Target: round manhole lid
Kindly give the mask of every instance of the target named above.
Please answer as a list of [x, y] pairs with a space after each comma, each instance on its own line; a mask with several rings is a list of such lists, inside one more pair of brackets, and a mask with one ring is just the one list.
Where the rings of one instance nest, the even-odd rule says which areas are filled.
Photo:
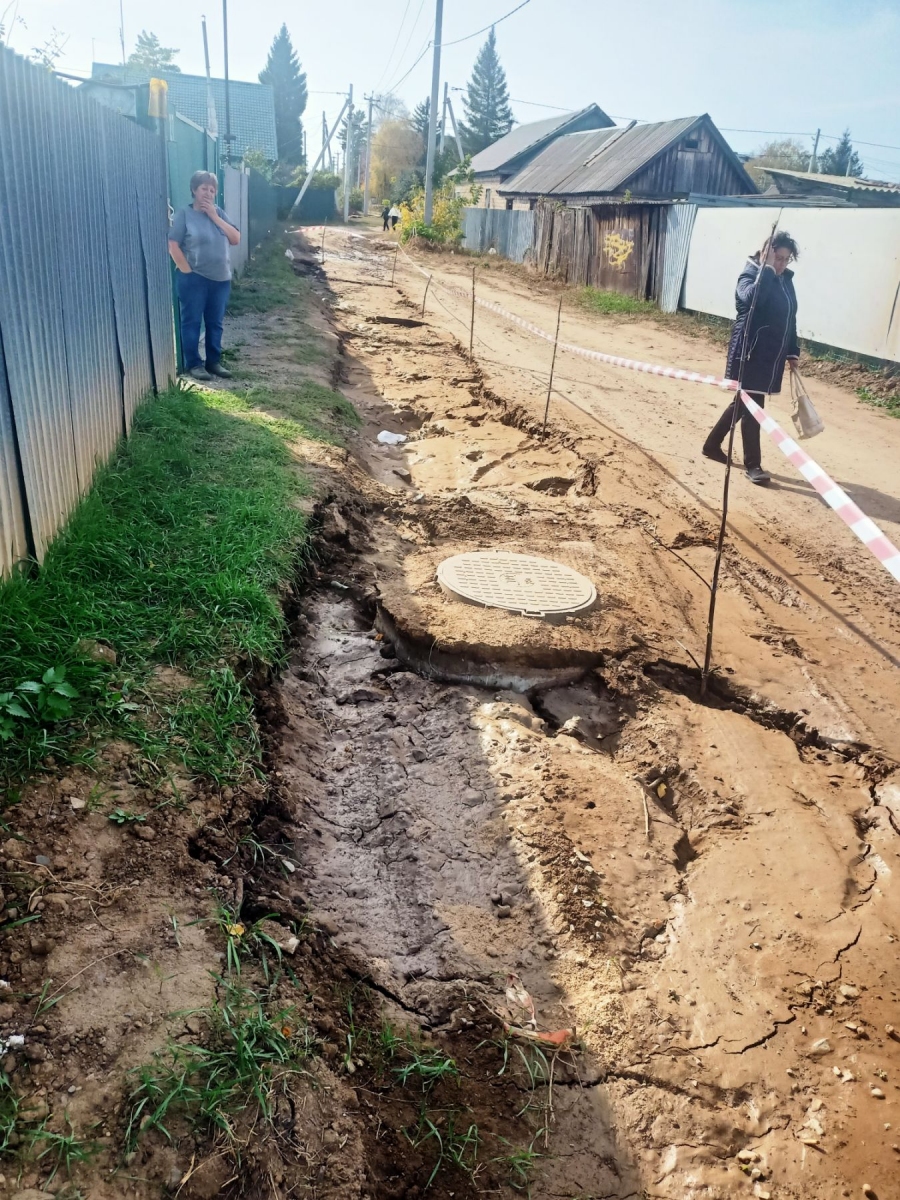
[[585, 612], [595, 604], [597, 597], [596, 589], [590, 580], [565, 565], [545, 558], [502, 551], [461, 553], [445, 560], [438, 566], [437, 579], [444, 592], [465, 602], [537, 617], [558, 617]]

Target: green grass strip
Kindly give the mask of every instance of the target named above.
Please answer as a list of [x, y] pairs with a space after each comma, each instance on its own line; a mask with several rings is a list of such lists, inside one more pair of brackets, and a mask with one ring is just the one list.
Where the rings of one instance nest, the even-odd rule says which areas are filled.
[[590, 287], [579, 288], [576, 294], [577, 302], [588, 310], [604, 314], [646, 314], [659, 312], [657, 305], [650, 301], [641, 300], [618, 292]]
[[[0, 587], [0, 779], [21, 779], [51, 753], [61, 762], [83, 755], [93, 733], [116, 730], [143, 747], [151, 766], [178, 757], [192, 770], [218, 778], [237, 777], [258, 754], [249, 698], [234, 675], [243, 666], [277, 662], [285, 632], [278, 590], [291, 578], [307, 541], [307, 522], [297, 501], [308, 490], [285, 441], [301, 434], [336, 440], [356, 416], [343, 398], [327, 390], [282, 408], [284, 420], [259, 411], [247, 396], [173, 389], [139, 409], [131, 436], [104, 470], [50, 549], [40, 572], [18, 574]], [[158, 664], [177, 665], [193, 675], [197, 685], [163, 705], [153, 695], [151, 671]], [[108, 642], [118, 656], [115, 667], [93, 658], [89, 643]]]

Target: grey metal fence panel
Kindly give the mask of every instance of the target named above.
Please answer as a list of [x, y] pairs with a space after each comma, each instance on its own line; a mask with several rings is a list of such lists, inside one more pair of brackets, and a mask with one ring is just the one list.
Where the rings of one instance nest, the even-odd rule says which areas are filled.
[[98, 463], [105, 461], [130, 423], [131, 413], [155, 384], [164, 388], [174, 374], [174, 331], [167, 254], [167, 184], [162, 140], [0, 46], [0, 493], [0, 576], [27, 552], [42, 560], [50, 541], [89, 486]]
[[16, 563], [27, 557], [28, 551], [25, 516], [22, 500], [12, 411], [6, 377], [6, 367], [2, 344], [0, 344], [0, 576], [10, 573]]
[[671, 205], [668, 213], [662, 278], [659, 305], [663, 312], [675, 312], [678, 308], [687, 265], [692, 233], [698, 205], [689, 203], [677, 203]]
[[80, 497], [66, 364], [64, 328], [56, 231], [59, 222], [71, 223], [75, 213], [66, 201], [64, 181], [54, 178], [47, 150], [56, 135], [52, 88], [62, 86], [50, 76], [4, 50], [0, 59], [0, 320], [7, 363], [7, 373], [21, 455], [28, 510], [36, 553], [41, 559], [49, 541]]
[[54, 230], [60, 267], [59, 280], [63, 317], [64, 359], [57, 366], [67, 372], [78, 483], [82, 495], [89, 488], [96, 466], [108, 459], [124, 431], [122, 385], [113, 300], [106, 254], [97, 251], [105, 245], [99, 141], [94, 135], [96, 102], [55, 85], [51, 93], [56, 134], [48, 148], [54, 179], [66, 182], [59, 190], [66, 210], [77, 217], [68, 220], [60, 212]]
[[136, 234], [139, 228], [137, 196], [128, 151], [132, 127], [116, 113], [97, 104], [100, 117], [100, 132], [102, 149], [101, 176], [105, 221], [105, 237], [123, 376], [124, 422], [126, 432], [130, 432], [134, 411], [154, 385], [148, 335], [149, 315], [141, 241]]
[[464, 243], [465, 248], [482, 254], [493, 248], [502, 257], [520, 263], [524, 262], [531, 249], [534, 226], [534, 212], [527, 210], [516, 210], [465, 208]]
[[223, 207], [229, 218], [241, 232], [241, 240], [239, 244], [230, 248], [231, 262], [234, 273], [238, 275], [243, 269], [248, 258], [249, 230], [247, 195], [249, 180], [246, 171], [226, 164], [222, 169], [223, 181]]
[[168, 221], [167, 206], [168, 182], [164, 143], [150, 134], [129, 139], [135, 168], [134, 180], [137, 194], [148, 301], [150, 342], [153, 362], [155, 387], [160, 390], [167, 388], [175, 378], [175, 340], [168, 247]]

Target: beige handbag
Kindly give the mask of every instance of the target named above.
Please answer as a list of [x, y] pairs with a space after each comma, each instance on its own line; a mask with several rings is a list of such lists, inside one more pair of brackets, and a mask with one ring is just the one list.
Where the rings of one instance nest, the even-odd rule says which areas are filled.
[[802, 440], [814, 437], [824, 431], [824, 423], [816, 411], [806, 392], [805, 385], [798, 371], [791, 371], [792, 420], [798, 437]]

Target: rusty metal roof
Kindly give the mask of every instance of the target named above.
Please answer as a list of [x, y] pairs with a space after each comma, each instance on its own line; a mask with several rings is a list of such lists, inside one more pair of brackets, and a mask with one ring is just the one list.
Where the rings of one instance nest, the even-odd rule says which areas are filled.
[[578, 123], [592, 122], [595, 128], [612, 127], [613, 121], [594, 103], [580, 110], [517, 126], [508, 134], [474, 156], [471, 167], [476, 174], [501, 172], [506, 167], [515, 171], [516, 160], [530, 151], [535, 151], [550, 139], [565, 133], [569, 127]]
[[704, 117], [689, 117], [670, 121], [638, 125], [627, 128], [605, 129], [586, 134], [571, 133], [558, 138], [513, 178], [506, 181], [498, 189], [502, 194], [521, 193], [532, 195], [591, 195], [615, 192], [652, 159], [702, 121]]

